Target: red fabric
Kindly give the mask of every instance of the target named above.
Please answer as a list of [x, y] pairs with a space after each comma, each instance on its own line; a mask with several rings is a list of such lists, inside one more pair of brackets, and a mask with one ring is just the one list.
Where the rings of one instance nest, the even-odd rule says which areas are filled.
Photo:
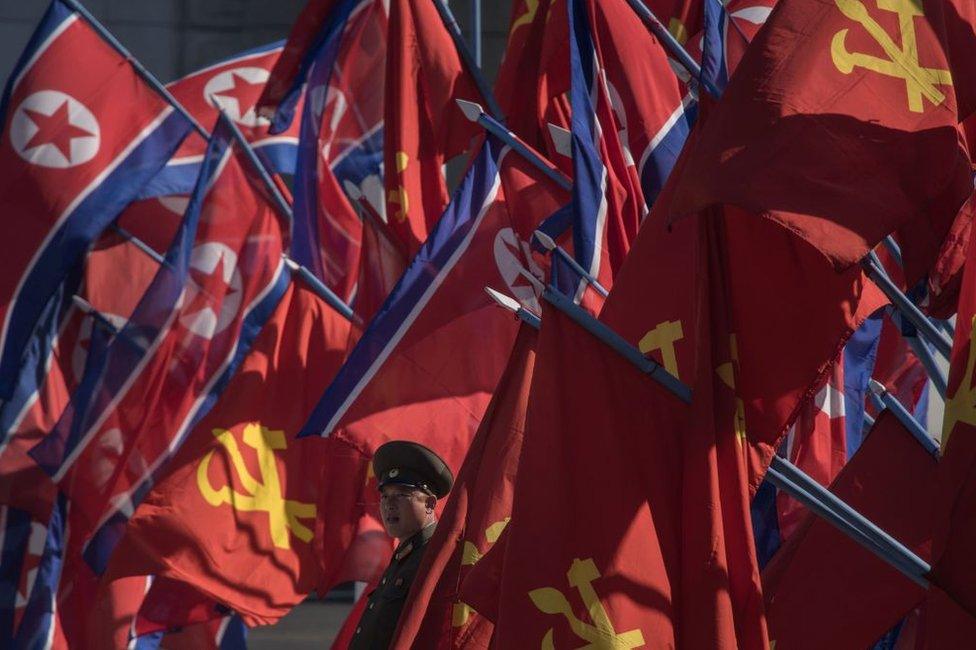
[[973, 221], [973, 213], [976, 208], [976, 201], [971, 195], [959, 212], [942, 244], [928, 277], [928, 300], [925, 311], [936, 318], [949, 319], [958, 309], [959, 293], [970, 240]]
[[[747, 556], [736, 555], [749, 546], [723, 540], [723, 504], [711, 499], [717, 476], [706, 474], [715, 468], [714, 428], [703, 433], [688, 419], [688, 410], [677, 398], [556, 310], [545, 309], [530, 403], [501, 578], [494, 645], [504, 647], [542, 643], [544, 647], [568, 647], [617, 635], [616, 642], [625, 646], [762, 647], [762, 623], [758, 583], [749, 603], [740, 601], [734, 613], [729, 606], [731, 582], [739, 577], [743, 561], [747, 573], [759, 578]], [[584, 625], [570, 626], [567, 617], [578, 617]], [[726, 425], [732, 426], [732, 412], [726, 412]], [[745, 506], [738, 513], [747, 526]], [[708, 486], [708, 496], [694, 486]], [[707, 545], [709, 553], [697, 553]], [[551, 477], [564, 477], [553, 484]]]
[[513, 489], [521, 450], [530, 385], [535, 361], [536, 331], [527, 325], [522, 325], [507, 367], [461, 467], [433, 537], [430, 541], [401, 617], [393, 648], [463, 648], [486, 647], [491, 637], [492, 625], [459, 599], [459, 588], [467, 573], [493, 545], [511, 518]]
[[442, 166], [446, 160], [466, 150], [472, 138], [481, 131], [481, 127], [467, 120], [453, 101], [458, 98], [483, 103], [472, 79], [463, 68], [455, 47], [433, 3], [422, 0], [391, 0], [386, 77], [384, 125], [384, 177], [388, 224], [412, 255], [426, 239], [428, 230], [440, 216], [448, 200]]
[[911, 412], [920, 398], [928, 380], [928, 374], [912, 350], [889, 314], [883, 320], [872, 377], [884, 385]]
[[499, 538], [488, 550], [482, 558], [470, 569], [459, 587], [459, 597], [476, 611], [478, 615], [494, 624], [498, 620], [500, 589], [501, 581], [504, 568], [507, 543], [510, 533], [510, 527], [506, 526]]
[[[924, 598], [924, 590], [899, 572], [822, 519], [809, 513], [790, 540], [783, 546], [762, 574], [771, 641], [784, 648], [864, 648], [870, 646]], [[925, 559], [931, 548], [932, 508], [938, 463], [888, 411], [881, 414], [860, 448], [832, 485], [830, 491]]]
[[956, 125], [970, 105], [971, 81], [958, 73], [973, 65], [958, 52], [972, 55], [972, 31], [958, 30], [952, 4], [934, 0], [923, 1], [924, 16], [905, 18], [912, 26], [918, 46], [919, 66], [953, 71], [953, 85], [934, 83], [926, 96], [909, 91], [906, 81], [860, 67], [843, 53], [884, 55], [865, 27], [846, 15], [866, 14], [861, 23], [879, 26], [892, 39], [899, 34], [899, 14], [859, 0], [804, 0], [779, 4], [743, 59], [722, 100], [703, 129], [701, 144], [689, 161], [687, 174], [672, 211], [677, 215], [692, 213], [710, 204], [729, 203], [766, 216], [808, 240], [841, 270], [861, 259], [882, 237], [916, 219], [926, 220], [933, 233], [946, 229], [972, 188], [969, 157]]
[[[948, 598], [931, 598], [927, 606], [927, 618], [946, 621], [954, 618], [951, 599], [971, 614], [976, 615], [976, 564], [972, 560], [972, 549], [976, 541], [976, 430], [976, 412], [974, 394], [974, 369], [976, 363], [976, 253], [971, 239], [960, 295], [956, 329], [951, 358], [942, 436], [943, 456], [939, 469], [932, 575], [934, 585], [945, 592]], [[934, 641], [941, 634], [946, 634], [927, 622], [925, 634]]]
[[[671, 191], [685, 176], [681, 159], [645, 224], [599, 318], [690, 386], [695, 383], [702, 342], [703, 311], [708, 300], [728, 314], [728, 335], [734, 335], [738, 365], [734, 382], [749, 441], [749, 486], [754, 492], [782, 435], [797, 417], [804, 401], [821, 388], [841, 347], [857, 326], [884, 302], [879, 292], [856, 267], [838, 275], [815, 249], [778, 225], [730, 207], [709, 211], [670, 225], [666, 223]], [[707, 274], [710, 241], [724, 251], [710, 271], [724, 278], [725, 289], [701, 287], [701, 278]], [[720, 224], [706, 232], [710, 224]]]
[[[494, 92], [506, 117], [506, 123], [513, 132], [568, 176], [572, 175], [571, 158], [557, 152], [548, 125], [553, 124], [564, 129], [569, 129], [570, 119], [568, 61], [568, 34], [565, 2], [561, 0], [513, 0], [507, 47], [496, 78]], [[534, 93], [525, 89], [536, 89]]]
[[340, 3], [336, 0], [309, 0], [295, 22], [283, 49], [275, 64], [258, 101], [258, 110], [265, 114], [277, 107], [290, 89], [298, 74], [301, 64], [309, 49], [313, 46], [322, 26], [328, 18], [335, 5]]
[[225, 163], [204, 197], [184, 297], [140, 365], [118, 394], [109, 396], [104, 382], [98, 389], [92, 403], [101, 407], [97, 420], [88, 414], [82, 428], [85, 432], [73, 462], [58, 482], [77, 510], [85, 513], [87, 531], [92, 532], [123, 507], [146, 478], [169, 453], [173, 437], [186, 426], [239, 341], [246, 313], [278, 278], [282, 268], [281, 255], [287, 247], [288, 229], [271, 205], [243, 155], [230, 144]]
[[538, 302], [532, 286], [517, 273], [520, 266], [543, 273], [530, 258], [528, 242], [539, 223], [566, 201], [566, 194], [544, 179], [514, 152], [503, 152], [497, 179], [481, 179], [490, 188], [485, 206], [471, 206], [480, 216], [455, 262], [446, 267], [422, 308], [412, 314], [395, 346], [337, 422], [333, 436], [348, 443], [369, 459], [379, 445], [393, 438], [412, 440], [433, 448], [455, 472], [461, 463], [503, 370], [517, 333], [517, 321], [484, 293], [484, 286], [495, 287], [538, 310]]
[[[172, 471], [149, 494], [128, 525], [126, 535], [113, 556], [112, 574], [159, 575], [186, 582], [203, 594], [236, 610], [250, 626], [275, 622], [320, 584], [323, 534], [340, 535], [342, 525], [355, 525], [355, 519], [329, 507], [320, 487], [322, 480], [334, 480], [326, 472], [339, 472], [344, 482], [356, 479], [329, 455], [344, 448], [332, 440], [317, 438], [297, 440], [293, 437], [341, 363], [348, 323], [296, 279], [259, 336], [216, 407], [198, 424], [170, 464]], [[249, 506], [250, 497], [264, 499]]]
[[[847, 455], [845, 420], [843, 358], [839, 357], [834, 362], [828, 381], [814, 396], [803, 403], [799, 416], [788, 431], [786, 439], [786, 458], [806, 474], [822, 485], [830, 485], [846, 463]], [[790, 537], [808, 510], [783, 491], [777, 491], [777, 509], [780, 537], [783, 542]]]

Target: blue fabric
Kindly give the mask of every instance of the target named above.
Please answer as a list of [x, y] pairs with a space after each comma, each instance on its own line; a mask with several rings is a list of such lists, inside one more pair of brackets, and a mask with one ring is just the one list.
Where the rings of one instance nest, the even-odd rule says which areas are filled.
[[860, 446], [864, 437], [864, 425], [865, 399], [869, 381], [873, 372], [885, 312], [885, 308], [881, 308], [862, 323], [861, 327], [855, 331], [845, 346], [843, 354], [844, 370], [845, 429], [847, 448], [847, 459], [851, 458]]
[[422, 309], [425, 305], [418, 305], [430, 287], [453, 268], [455, 252], [466, 243], [467, 236], [478, 224], [482, 208], [491, 197], [498, 178], [498, 162], [504, 148], [498, 140], [489, 136], [474, 159], [451, 201], [424, 244], [412, 261], [317, 404], [298, 436], [328, 435], [349, 406], [358, 396], [369, 376], [396, 346], [399, 332], [412, 324], [411, 315], [418, 306]]
[[64, 495], [59, 493], [50, 518], [43, 554], [21, 623], [17, 631], [14, 647], [27, 650], [45, 650], [55, 624], [56, 599], [58, 592], [67, 540], [67, 526], [68, 502]]

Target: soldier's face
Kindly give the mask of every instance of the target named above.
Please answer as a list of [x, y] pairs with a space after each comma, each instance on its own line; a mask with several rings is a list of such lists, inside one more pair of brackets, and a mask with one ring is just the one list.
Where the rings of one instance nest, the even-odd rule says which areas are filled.
[[420, 490], [406, 486], [386, 485], [381, 489], [380, 508], [383, 526], [390, 536], [401, 540], [410, 537], [419, 531], [432, 521], [433, 515], [433, 509], [436, 499]]

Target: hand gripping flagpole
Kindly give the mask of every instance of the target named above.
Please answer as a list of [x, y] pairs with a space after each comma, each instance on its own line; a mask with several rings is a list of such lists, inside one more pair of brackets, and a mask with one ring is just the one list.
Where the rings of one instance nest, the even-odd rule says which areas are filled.
[[[925, 561], [788, 461], [775, 455], [766, 474], [772, 483], [792, 496], [861, 545], [917, 584], [927, 588], [930, 567]], [[613, 330], [557, 291], [546, 286], [542, 297], [592, 335], [629, 361], [641, 371], [684, 402], [691, 404], [691, 389], [665, 370], [661, 365], [646, 357]], [[498, 303], [511, 310], [515, 301]]]

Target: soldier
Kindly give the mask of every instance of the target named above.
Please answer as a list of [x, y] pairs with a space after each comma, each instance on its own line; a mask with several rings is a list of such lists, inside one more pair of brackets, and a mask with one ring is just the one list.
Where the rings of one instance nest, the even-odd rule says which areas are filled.
[[391, 441], [378, 448], [373, 459], [373, 467], [381, 493], [380, 510], [383, 524], [388, 534], [400, 541], [388, 567], [383, 575], [377, 588], [368, 595], [368, 600], [349, 647], [354, 650], [378, 650], [387, 648], [392, 640], [405, 600], [420, 564], [423, 553], [436, 525], [434, 510], [437, 499], [446, 496], [453, 484], [453, 476], [450, 469], [436, 453], [420, 444], [404, 441]]

